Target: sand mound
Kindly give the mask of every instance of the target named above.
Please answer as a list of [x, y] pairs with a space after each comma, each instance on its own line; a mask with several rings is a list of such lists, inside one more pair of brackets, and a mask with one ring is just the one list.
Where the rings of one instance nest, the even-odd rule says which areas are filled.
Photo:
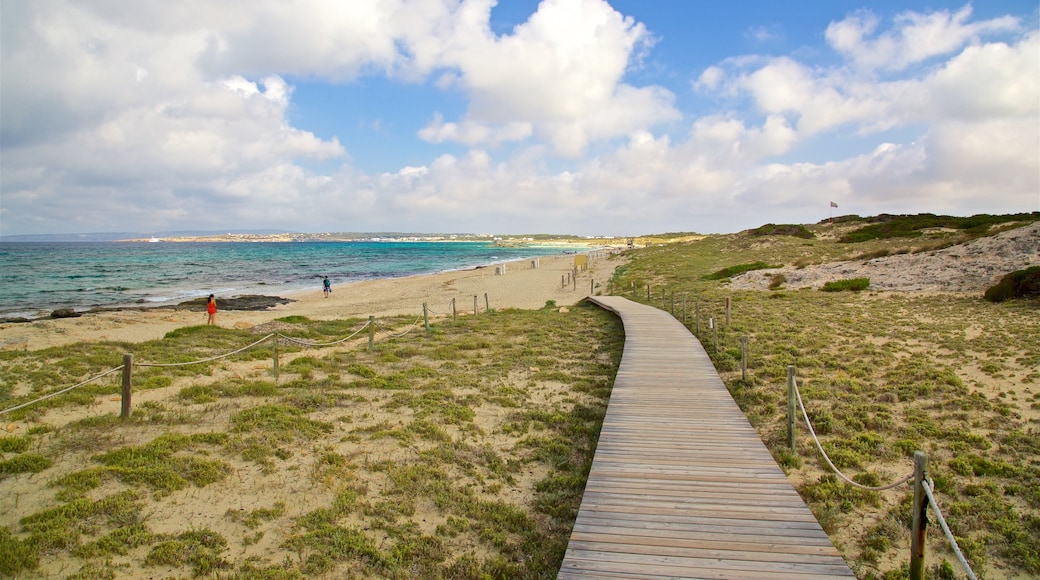
[[774, 274], [783, 274], [786, 279], [784, 287], [790, 289], [810, 287], [819, 288], [829, 281], [857, 278], [870, 278], [870, 289], [890, 291], [919, 292], [982, 292], [1008, 273], [1040, 264], [1040, 222], [1031, 225], [939, 250], [909, 254], [901, 254], [860, 261], [844, 261], [806, 267], [799, 269], [792, 266], [747, 272], [731, 278], [730, 289], [766, 290]]

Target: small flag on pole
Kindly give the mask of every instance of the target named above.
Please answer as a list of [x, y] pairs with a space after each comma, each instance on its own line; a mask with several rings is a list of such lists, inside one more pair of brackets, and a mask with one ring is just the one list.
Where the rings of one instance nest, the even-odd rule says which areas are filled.
[[830, 207], [835, 208], [839, 207], [837, 206], [839, 205], [832, 201], [830, 203]]

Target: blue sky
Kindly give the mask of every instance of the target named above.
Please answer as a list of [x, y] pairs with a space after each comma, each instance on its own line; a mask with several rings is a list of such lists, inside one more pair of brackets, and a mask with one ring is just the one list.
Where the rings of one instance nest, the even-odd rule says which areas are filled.
[[2, 1], [0, 9], [0, 235], [120, 231], [231, 230], [559, 233], [621, 236], [670, 231], [730, 232], [771, 223], [810, 223], [828, 217], [832, 200], [840, 213], [1006, 213], [1040, 211], [1040, 37], [1036, 2], [856, 1], [728, 2], [606, 0], [401, 0], [208, 2]]

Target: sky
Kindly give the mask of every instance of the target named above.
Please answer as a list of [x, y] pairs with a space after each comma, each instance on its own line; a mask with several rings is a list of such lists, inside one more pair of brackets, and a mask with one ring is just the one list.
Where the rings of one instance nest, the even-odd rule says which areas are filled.
[[1040, 211], [1040, 7], [1036, 0], [958, 2], [939, 0], [738, 0], [723, 2], [681, 0], [259, 0], [216, 2], [209, 0], [0, 0], [0, 235], [184, 231], [396, 232], [626, 236], [673, 232], [729, 233], [770, 223], [814, 223], [836, 215], [1013, 213]]

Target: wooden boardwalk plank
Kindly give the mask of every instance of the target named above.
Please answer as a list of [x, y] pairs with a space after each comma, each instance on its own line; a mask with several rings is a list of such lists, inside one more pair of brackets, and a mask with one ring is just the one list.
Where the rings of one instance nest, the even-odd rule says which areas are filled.
[[729, 394], [698, 340], [680, 323], [666, 312], [619, 297], [589, 297], [590, 301], [619, 315], [625, 325], [625, 346], [582, 501], [559, 575], [563, 578], [851, 578], [855, 577]]

